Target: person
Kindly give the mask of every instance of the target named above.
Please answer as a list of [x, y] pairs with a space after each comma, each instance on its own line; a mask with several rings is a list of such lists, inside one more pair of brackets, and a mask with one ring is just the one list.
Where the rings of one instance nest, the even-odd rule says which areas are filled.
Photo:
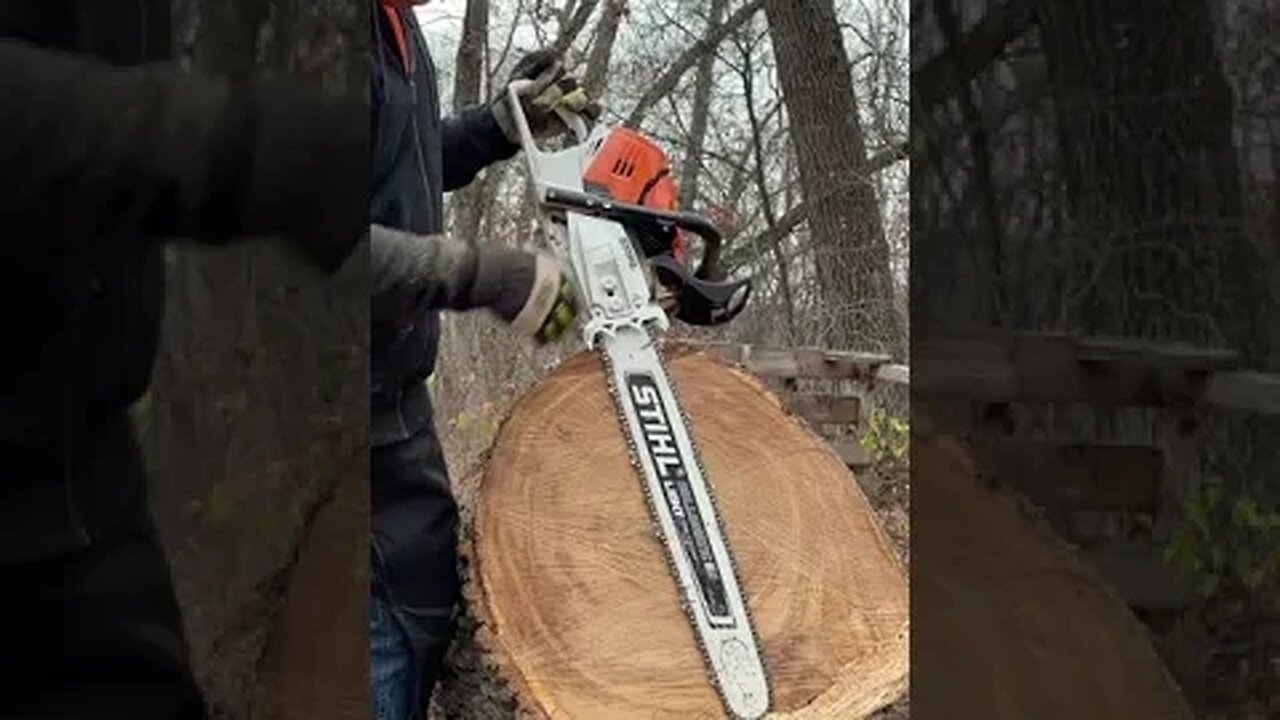
[[[439, 316], [433, 308], [413, 309], [397, 324], [375, 328], [371, 337], [371, 493], [370, 670], [373, 711], [377, 720], [403, 720], [420, 717], [431, 697], [455, 628], [459, 585], [456, 551], [458, 515], [441, 446], [434, 427], [430, 398], [425, 381], [434, 368], [438, 348]], [[520, 146], [505, 94], [449, 117], [441, 117], [433, 61], [414, 14], [415, 0], [369, 0], [372, 14], [374, 171], [371, 216], [374, 222], [423, 236], [437, 236], [443, 231], [443, 193], [468, 185], [484, 167], [516, 155]], [[542, 137], [561, 128], [553, 110], [559, 106], [594, 118], [600, 108], [588, 100], [551, 51], [537, 51], [524, 56], [511, 72], [512, 78], [534, 80], [521, 98], [532, 128]]]
[[0, 15], [0, 218], [6, 230], [0, 253], [0, 319], [9, 341], [0, 359], [0, 455], [4, 500], [0, 504], [0, 586], [5, 589], [6, 609], [0, 625], [0, 718], [201, 718], [207, 708], [190, 668], [186, 640], [166, 561], [147, 507], [147, 476], [126, 410], [149, 386], [162, 308], [164, 238], [184, 236], [215, 244], [248, 235], [288, 235], [302, 259], [327, 272], [340, 267], [368, 230], [368, 104], [362, 96], [334, 97], [299, 83], [241, 81], [186, 72], [167, 61], [167, 2], [42, 2], [5, 3]]
[[376, 333], [398, 327], [420, 310], [468, 311], [483, 308], [491, 310], [517, 333], [544, 343], [556, 341], [576, 317], [577, 301], [572, 282], [553, 256], [494, 245], [474, 245], [443, 236], [425, 237], [375, 224], [371, 227], [371, 332]]
[[[202, 718], [207, 710], [190, 668], [186, 641], [165, 558], [147, 507], [147, 476], [126, 410], [149, 385], [162, 303], [162, 247], [166, 237], [189, 236], [212, 244], [252, 235], [287, 235], [304, 260], [329, 273], [342, 265], [369, 230], [369, 151], [368, 100], [330, 95], [298, 82], [235, 80], [186, 72], [167, 61], [167, 2], [41, 1], [0, 7], [0, 69], [0, 217], [8, 231], [0, 247], [0, 314], [10, 340], [0, 362], [0, 466], [4, 474], [4, 502], [0, 504], [0, 586], [5, 588], [7, 610], [0, 625], [0, 718]], [[370, 250], [393, 299], [427, 297], [428, 304], [491, 303], [503, 309], [519, 302], [507, 282], [531, 275], [537, 258], [517, 253], [484, 259], [455, 251], [434, 265], [377, 233]], [[500, 278], [503, 291], [487, 296], [430, 290], [445, 283], [439, 273]]]
[[[306, 258], [326, 271], [338, 268], [364, 233], [368, 215], [368, 105], [362, 98], [331, 96], [312, 86], [287, 82], [240, 81], [191, 73], [159, 60], [140, 65], [108, 64], [103, 57], [42, 46], [0, 31], [0, 144], [0, 215], [7, 221], [8, 235], [0, 250], [3, 291], [24, 294], [33, 282], [49, 288], [57, 283], [29, 271], [38, 268], [53, 270], [70, 261], [75, 272], [87, 273], [89, 264], [109, 261], [123, 267], [154, 255], [158, 238], [182, 236], [215, 243], [246, 234], [291, 236]], [[19, 316], [32, 315], [25, 306]]]

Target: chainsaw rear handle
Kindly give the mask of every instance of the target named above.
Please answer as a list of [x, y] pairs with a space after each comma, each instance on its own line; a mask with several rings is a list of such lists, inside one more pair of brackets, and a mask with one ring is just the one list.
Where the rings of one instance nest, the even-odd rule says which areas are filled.
[[549, 186], [544, 193], [544, 202], [549, 206], [615, 221], [625, 226], [640, 227], [647, 225], [655, 225], [663, 229], [678, 228], [692, 233], [703, 239], [705, 254], [694, 277], [705, 280], [723, 280], [723, 273], [719, 265], [723, 238], [716, 226], [706, 217], [690, 212], [663, 210], [635, 204], [616, 201], [587, 193], [573, 191]]

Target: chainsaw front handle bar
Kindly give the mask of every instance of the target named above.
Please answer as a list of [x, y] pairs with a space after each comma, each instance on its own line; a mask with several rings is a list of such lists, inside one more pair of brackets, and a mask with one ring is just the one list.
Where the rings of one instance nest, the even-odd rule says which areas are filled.
[[655, 225], [663, 229], [677, 228], [688, 231], [700, 237], [704, 243], [703, 259], [695, 276], [701, 279], [721, 280], [719, 264], [723, 239], [718, 229], [708, 218], [691, 212], [668, 211], [635, 204], [615, 201], [591, 194], [568, 190], [561, 188], [550, 187], [545, 190], [544, 201], [548, 206], [615, 221], [625, 226]]

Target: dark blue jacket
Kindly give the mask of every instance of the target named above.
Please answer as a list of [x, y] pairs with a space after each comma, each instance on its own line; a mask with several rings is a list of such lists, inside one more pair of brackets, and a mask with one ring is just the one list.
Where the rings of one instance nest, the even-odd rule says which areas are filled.
[[[376, 0], [371, 0], [375, 33], [372, 84], [374, 161], [371, 221], [422, 235], [443, 231], [443, 193], [469, 184], [484, 167], [515, 154], [519, 147], [507, 141], [487, 107], [481, 106], [441, 119], [434, 66], [411, 9], [399, 10], [413, 59], [413, 73], [406, 72], [390, 21]], [[422, 307], [395, 324], [371, 326], [371, 444], [378, 446], [402, 440], [428, 426], [432, 417], [424, 381], [434, 369], [439, 335], [439, 312]]]

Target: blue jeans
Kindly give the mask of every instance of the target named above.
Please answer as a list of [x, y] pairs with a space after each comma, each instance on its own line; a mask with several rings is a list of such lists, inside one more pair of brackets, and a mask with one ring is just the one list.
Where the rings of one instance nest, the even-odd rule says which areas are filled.
[[372, 714], [373, 720], [419, 720], [420, 716], [417, 700], [418, 673], [409, 637], [394, 614], [375, 576], [373, 591], [370, 596], [370, 671]]
[[[386, 704], [388, 715], [377, 715], [377, 720], [415, 720], [421, 717], [440, 677], [452, 635], [460, 588], [456, 551], [458, 515], [440, 445], [431, 426], [400, 442], [372, 447], [371, 456], [371, 625], [370, 635], [374, 700]], [[407, 701], [412, 709], [401, 710]]]

